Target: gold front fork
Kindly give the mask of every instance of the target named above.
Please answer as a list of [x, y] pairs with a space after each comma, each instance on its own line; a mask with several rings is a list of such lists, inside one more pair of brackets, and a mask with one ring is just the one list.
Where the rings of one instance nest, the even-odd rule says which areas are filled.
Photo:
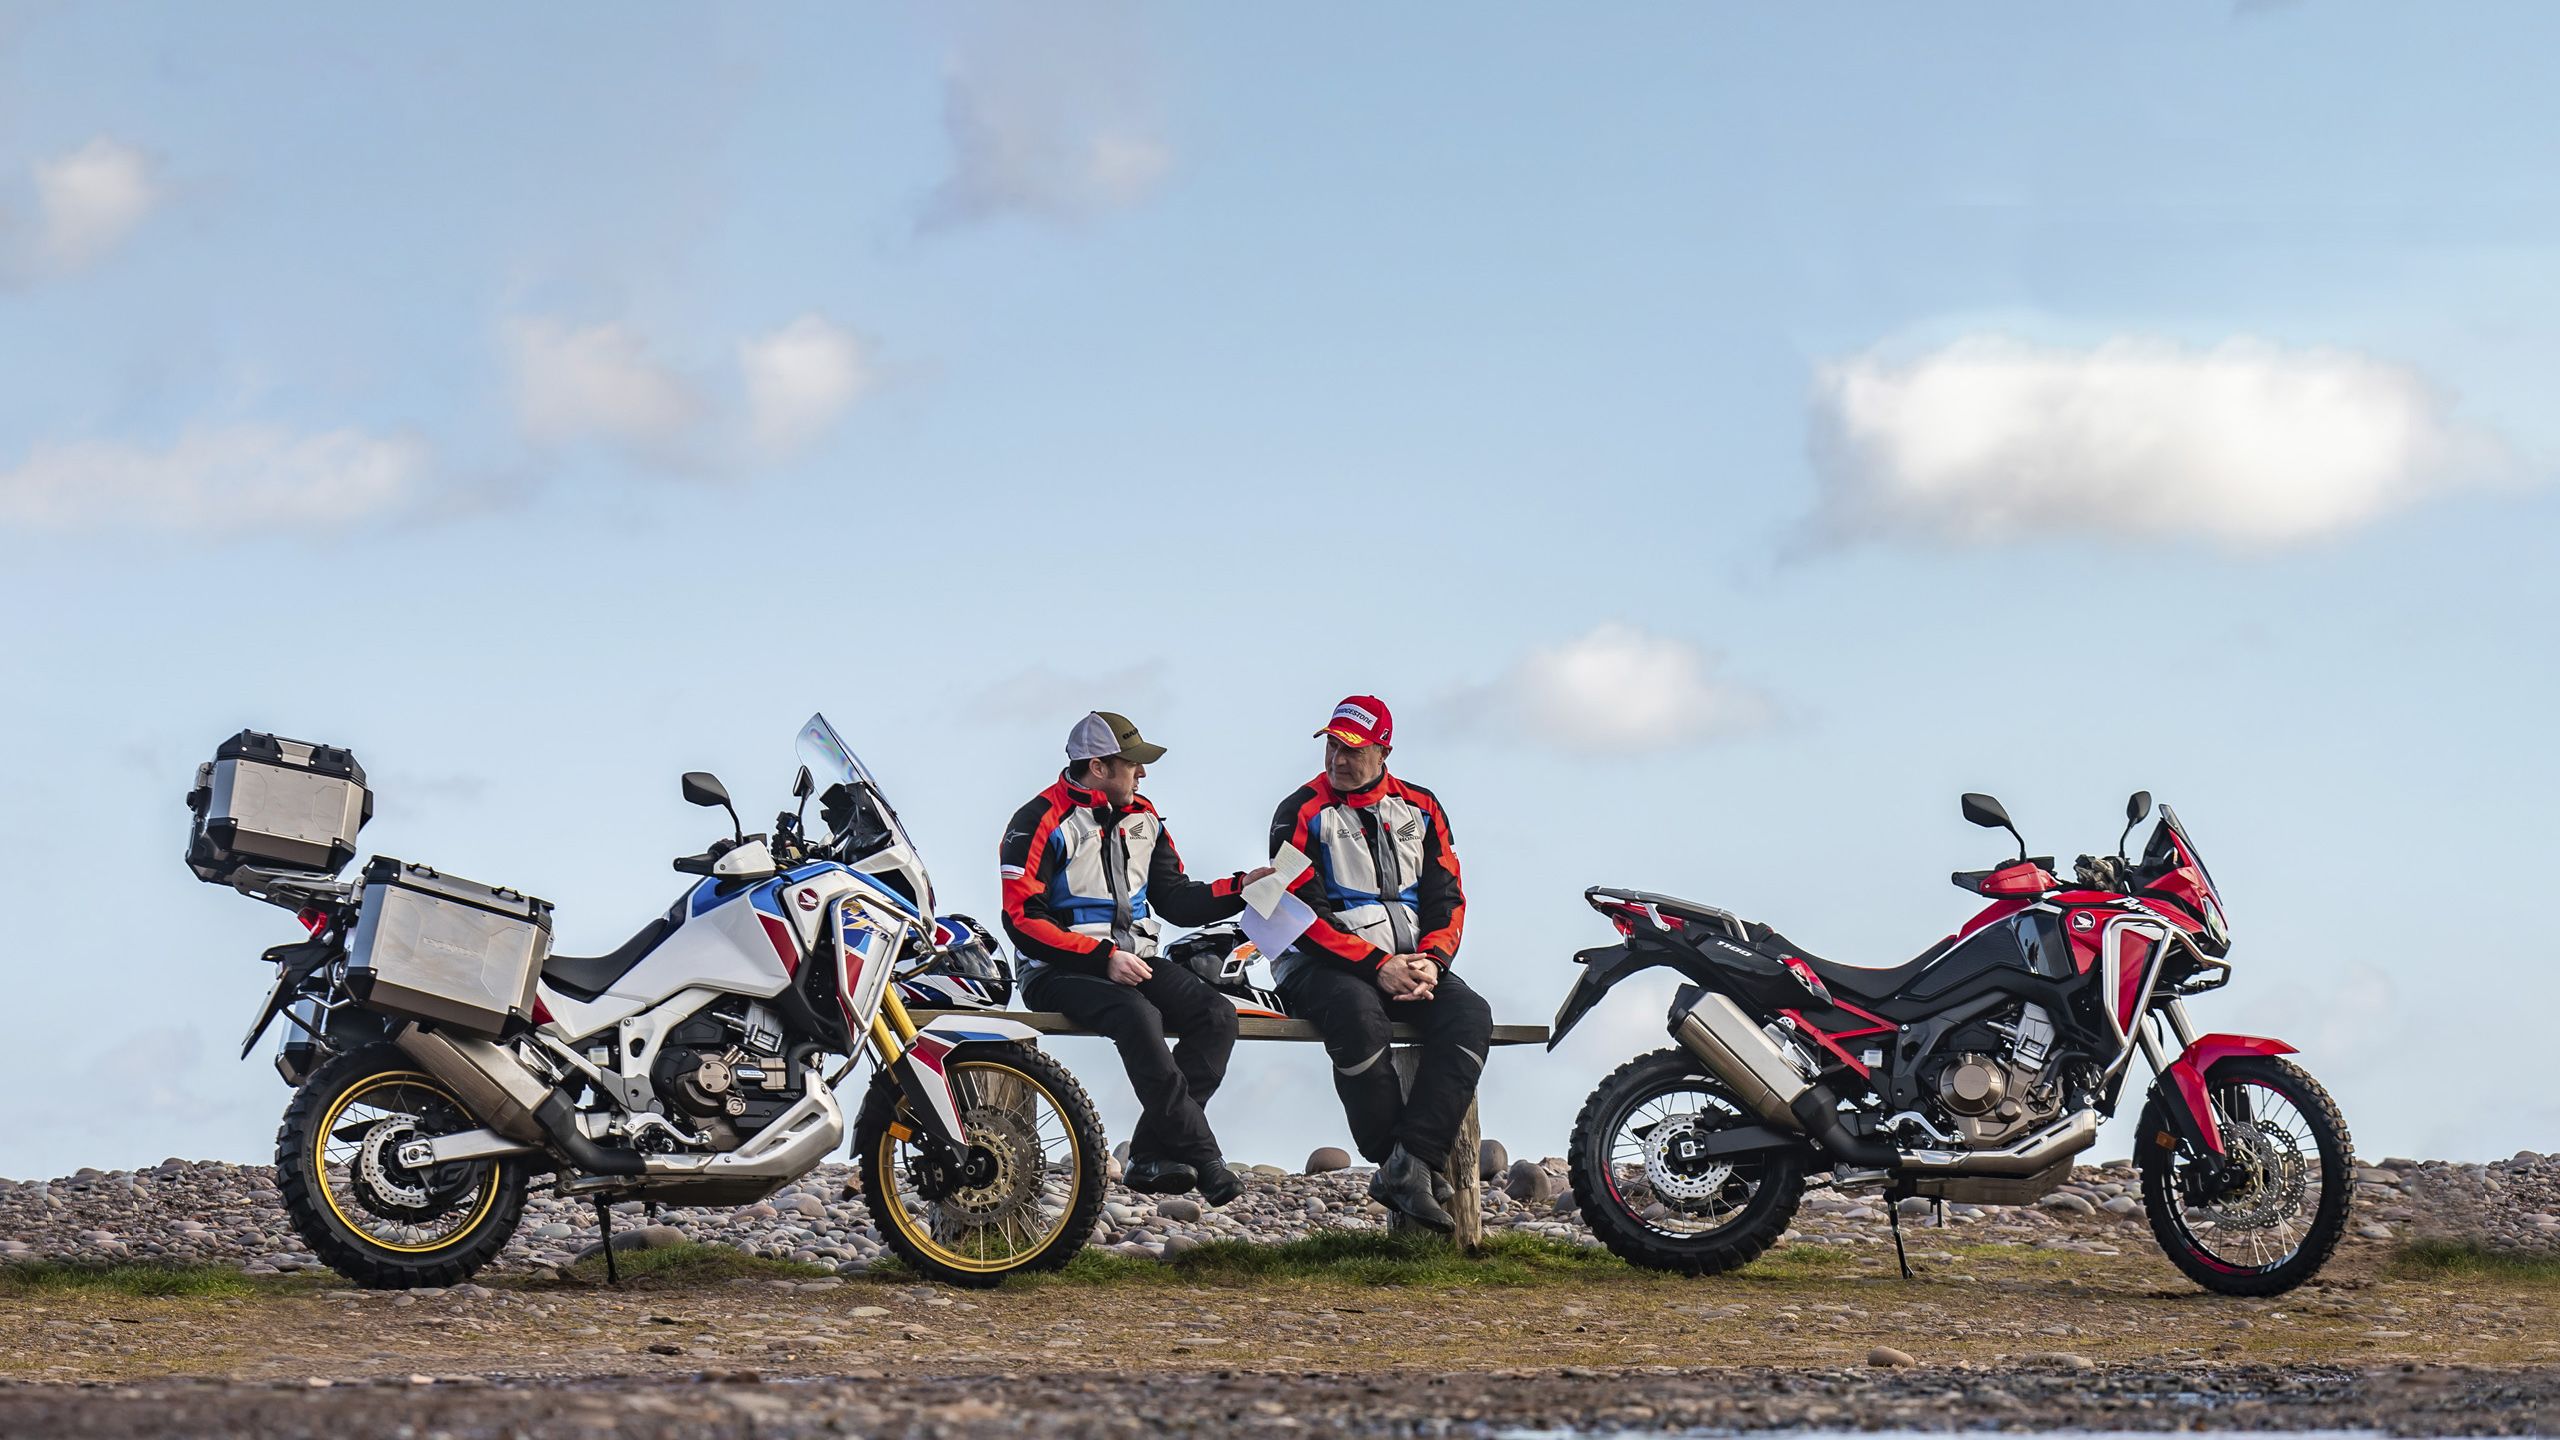
[[901, 1046], [912, 1043], [919, 1033], [919, 1029], [906, 1010], [893, 985], [884, 992], [881, 1012]]
[[879, 1008], [870, 1022], [869, 1037], [883, 1067], [894, 1065], [919, 1034], [919, 1029], [906, 1010], [893, 984], [884, 990]]

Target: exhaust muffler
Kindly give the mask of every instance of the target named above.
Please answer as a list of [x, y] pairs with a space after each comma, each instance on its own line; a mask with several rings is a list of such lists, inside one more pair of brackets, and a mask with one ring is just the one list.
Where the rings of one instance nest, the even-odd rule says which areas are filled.
[[1743, 1104], [1766, 1122], [1788, 1130], [1801, 1129], [1792, 1107], [1812, 1084], [1729, 996], [1707, 991], [1680, 1013], [1672, 1028], [1674, 1037], [1732, 1089]]
[[509, 1052], [488, 1041], [436, 1031], [431, 1033], [413, 1024], [402, 1028], [393, 1043], [424, 1069], [452, 1089], [474, 1118], [502, 1137], [536, 1146], [549, 1138], [536, 1113], [553, 1090]]

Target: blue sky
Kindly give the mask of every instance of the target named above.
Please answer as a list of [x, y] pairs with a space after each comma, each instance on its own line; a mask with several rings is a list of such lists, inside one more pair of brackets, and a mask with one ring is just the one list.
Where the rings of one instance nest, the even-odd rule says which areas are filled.
[[[2316, 4], [1624, 9], [1495, 15], [1474, 8], [572, 7], [365, 11], [0, 5], [0, 724], [0, 859], [22, 896], [5, 974], [32, 1031], [0, 1058], [0, 1087], [46, 1097], [0, 1128], [0, 1175], [266, 1152], [284, 1093], [262, 1061], [230, 1058], [289, 921], [187, 877], [177, 860], [191, 766], [243, 725], [355, 747], [380, 793], [368, 846], [554, 899], [564, 950], [604, 949], [662, 908], [708, 831], [674, 776], [717, 769], [753, 816], [780, 803], [797, 723], [823, 707], [893, 789], [954, 908], [992, 916], [996, 837], [1086, 708], [1124, 709], [1173, 751], [1147, 786], [1199, 869], [1251, 863], [1274, 803], [1318, 766], [1309, 730], [1349, 690], [1397, 706], [1397, 766], [1449, 804], [1473, 902], [1463, 969], [1516, 1021], [1550, 1016], [1579, 947], [1609, 938], [1582, 887], [1640, 885], [1731, 906], [1841, 959], [1898, 963], [1970, 913], [1943, 876], [2000, 850], [1955, 815], [1961, 789], [2003, 795], [2040, 853], [2103, 849], [2133, 787], [2178, 804], [2230, 894], [2239, 978], [2197, 1009], [2212, 1028], [2286, 1036], [2340, 1096], [2364, 1152], [2484, 1157], [2552, 1143], [2544, 1062], [2495, 1021], [2560, 1005], [2540, 893], [2556, 860], [2554, 377], [2560, 357], [2549, 10]], [[1555, 1153], [1589, 1084], [1662, 1033], [1654, 993], [1621, 999], [1556, 1054], [1496, 1057], [1485, 1124], [1517, 1153]], [[1212, 1114], [1234, 1154], [1289, 1163], [1343, 1135], [1318, 1054], [1258, 1046]], [[1122, 1135], [1133, 1110], [1106, 1050], [1065, 1046]]]

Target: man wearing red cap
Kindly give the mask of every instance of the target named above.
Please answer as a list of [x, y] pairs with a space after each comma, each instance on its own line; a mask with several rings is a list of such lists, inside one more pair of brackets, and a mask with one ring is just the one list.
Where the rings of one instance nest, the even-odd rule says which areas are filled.
[[[1278, 986], [1292, 1013], [1322, 1032], [1357, 1147], [1379, 1167], [1370, 1184], [1371, 1197], [1444, 1233], [1455, 1226], [1433, 1184], [1471, 1105], [1491, 1039], [1491, 1007], [1451, 972], [1464, 925], [1464, 894], [1447, 816], [1433, 793], [1386, 773], [1394, 733], [1389, 707], [1372, 695], [1346, 698], [1316, 734], [1325, 740], [1325, 771], [1282, 802], [1274, 818], [1271, 849], [1293, 844], [1313, 862], [1291, 888], [1317, 915], [1301, 939], [1273, 962]], [[1410, 1094], [1403, 1093], [1388, 1052], [1395, 1023], [1412, 1023], [1422, 1035], [1422, 1057]]]

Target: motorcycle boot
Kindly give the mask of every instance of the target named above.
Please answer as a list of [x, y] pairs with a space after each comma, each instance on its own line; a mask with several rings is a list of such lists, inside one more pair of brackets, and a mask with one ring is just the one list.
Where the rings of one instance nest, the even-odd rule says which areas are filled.
[[1199, 1167], [1197, 1173], [1197, 1188], [1205, 1203], [1212, 1208], [1225, 1206], [1243, 1193], [1244, 1186], [1233, 1170], [1221, 1160], [1209, 1162]]
[[1435, 1196], [1430, 1169], [1399, 1144], [1373, 1175], [1368, 1189], [1369, 1197], [1410, 1219], [1444, 1234], [1455, 1232], [1455, 1220]]
[[1148, 1157], [1143, 1159], [1133, 1159], [1128, 1167], [1124, 1182], [1128, 1189], [1141, 1193], [1178, 1194], [1192, 1190], [1200, 1183], [1193, 1166], [1179, 1162]]

